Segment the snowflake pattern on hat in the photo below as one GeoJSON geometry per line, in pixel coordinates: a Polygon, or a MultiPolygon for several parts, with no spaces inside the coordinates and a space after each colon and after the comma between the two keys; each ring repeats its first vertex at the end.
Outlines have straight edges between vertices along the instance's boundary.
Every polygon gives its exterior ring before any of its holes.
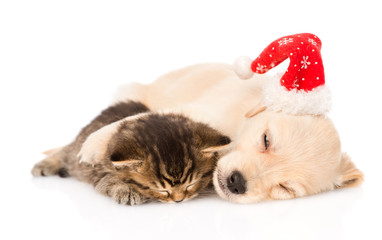
{"type": "Polygon", "coordinates": [[[262,94],[262,101],[264,106],[273,111],[280,111],[291,114],[302,115],[306,114],[317,115],[324,115],[329,111],[331,104],[330,91],[325,85],[325,80],[324,69],[320,51],[322,45],[321,41],[316,35],[309,33],[303,33],[282,37],[274,41],[266,47],[258,57],[253,62],[249,57],[242,56],[235,61],[233,68],[239,77],[243,79],[248,79],[252,77],[254,73],[263,74],[281,63],[289,57],[290,63],[285,73],[273,81],[264,84],[262,94]]]}
{"type": "Polygon", "coordinates": [[[290,59],[290,64],[285,74],[281,77],[280,82],[282,86],[289,90],[293,89],[311,91],[312,89],[325,84],[324,71],[320,52],[321,46],[321,40],[316,36],[309,33],[302,33],[279,38],[266,47],[256,60],[252,62],[251,68],[254,73],[262,74],[276,66],[288,58],[290,59]],[[258,65],[264,66],[259,70],[258,65]]]}

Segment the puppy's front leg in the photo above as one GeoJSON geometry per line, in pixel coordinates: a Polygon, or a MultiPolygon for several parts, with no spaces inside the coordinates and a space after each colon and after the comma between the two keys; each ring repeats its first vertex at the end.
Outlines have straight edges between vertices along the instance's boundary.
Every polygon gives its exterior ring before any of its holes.
{"type": "Polygon", "coordinates": [[[82,145],[81,149],[78,154],[79,161],[82,163],[83,162],[93,165],[99,163],[104,159],[107,154],[108,144],[112,138],[118,131],[122,122],[134,120],[143,116],[148,113],[142,113],[129,117],[128,117],[110,124],[103,127],[89,135],[85,141],[82,145]]]}
{"type": "Polygon", "coordinates": [[[118,121],[103,127],[89,135],[85,141],[82,145],[80,152],[78,154],[79,161],[82,162],[88,163],[93,165],[101,162],[104,157],[106,156],[108,143],[114,134],[117,132],[120,121],[118,121]]]}

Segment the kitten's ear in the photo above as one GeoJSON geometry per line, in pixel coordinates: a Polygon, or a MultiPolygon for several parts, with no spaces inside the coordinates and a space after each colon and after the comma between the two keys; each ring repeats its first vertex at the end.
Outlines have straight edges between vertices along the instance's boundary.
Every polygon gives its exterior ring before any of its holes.
{"type": "Polygon", "coordinates": [[[142,165],[143,161],[144,160],[134,159],[125,159],[127,160],[116,161],[112,161],[113,166],[117,168],[126,167],[130,168],[134,170],[136,170],[142,165]]]}
{"type": "Polygon", "coordinates": [[[216,141],[215,143],[213,142],[209,142],[214,145],[210,146],[206,146],[202,151],[203,153],[207,153],[222,152],[226,150],[228,150],[228,148],[230,144],[231,140],[226,136],[221,135],[216,141]]]}
{"type": "Polygon", "coordinates": [[[231,141],[229,137],[223,135],[219,132],[215,130],[204,124],[199,124],[196,131],[197,132],[198,140],[198,145],[201,146],[203,154],[204,153],[212,153],[220,151],[222,151],[228,147],[231,141]]]}
{"type": "Polygon", "coordinates": [[[356,168],[350,157],[345,153],[342,153],[341,158],[341,160],[339,168],[339,175],[336,180],[335,184],[336,188],[341,188],[354,187],[360,185],[363,181],[363,174],[360,170],[356,168]]]}
{"type": "Polygon", "coordinates": [[[133,139],[131,139],[127,136],[121,136],[122,134],[121,132],[119,136],[115,136],[109,144],[108,153],[109,151],[109,158],[112,163],[114,167],[128,167],[136,171],[142,164],[144,158],[142,153],[133,139]]]}

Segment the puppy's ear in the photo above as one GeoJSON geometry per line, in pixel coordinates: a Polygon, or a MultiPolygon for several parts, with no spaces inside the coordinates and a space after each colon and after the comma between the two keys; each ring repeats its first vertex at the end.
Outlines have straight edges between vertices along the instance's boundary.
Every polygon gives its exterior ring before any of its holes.
{"type": "Polygon", "coordinates": [[[228,147],[231,142],[230,138],[213,129],[207,125],[200,123],[198,123],[196,129],[195,128],[197,145],[201,147],[203,155],[204,154],[212,154],[216,152],[220,152],[228,148],[228,147]]]}
{"type": "Polygon", "coordinates": [[[345,153],[342,153],[341,158],[341,160],[339,168],[339,175],[334,183],[336,188],[341,188],[354,187],[360,185],[363,181],[363,174],[360,170],[356,168],[350,157],[345,153]]]}
{"type": "Polygon", "coordinates": [[[261,112],[263,112],[266,108],[265,106],[260,103],[260,104],[257,105],[248,111],[245,115],[246,118],[250,118],[256,115],[261,112]]]}

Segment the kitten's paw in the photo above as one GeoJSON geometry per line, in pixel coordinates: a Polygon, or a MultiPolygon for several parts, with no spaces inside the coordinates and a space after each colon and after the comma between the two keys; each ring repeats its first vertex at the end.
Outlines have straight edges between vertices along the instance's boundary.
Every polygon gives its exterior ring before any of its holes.
{"type": "Polygon", "coordinates": [[[142,195],[130,189],[129,187],[125,186],[124,187],[120,186],[115,186],[111,191],[111,196],[114,200],[120,204],[127,205],[131,205],[129,206],[141,204],[147,201],[147,199],[142,195]]]}
{"type": "Polygon", "coordinates": [[[121,179],[117,176],[110,172],[106,172],[101,175],[105,175],[102,178],[95,182],[94,186],[96,191],[111,197],[114,200],[120,204],[129,205],[139,205],[150,200],[144,196],[136,191],[127,184],[121,179]]]}
{"type": "Polygon", "coordinates": [[[33,176],[48,176],[57,174],[61,167],[60,165],[56,163],[57,162],[43,160],[43,161],[36,163],[31,172],[33,176]]]}

